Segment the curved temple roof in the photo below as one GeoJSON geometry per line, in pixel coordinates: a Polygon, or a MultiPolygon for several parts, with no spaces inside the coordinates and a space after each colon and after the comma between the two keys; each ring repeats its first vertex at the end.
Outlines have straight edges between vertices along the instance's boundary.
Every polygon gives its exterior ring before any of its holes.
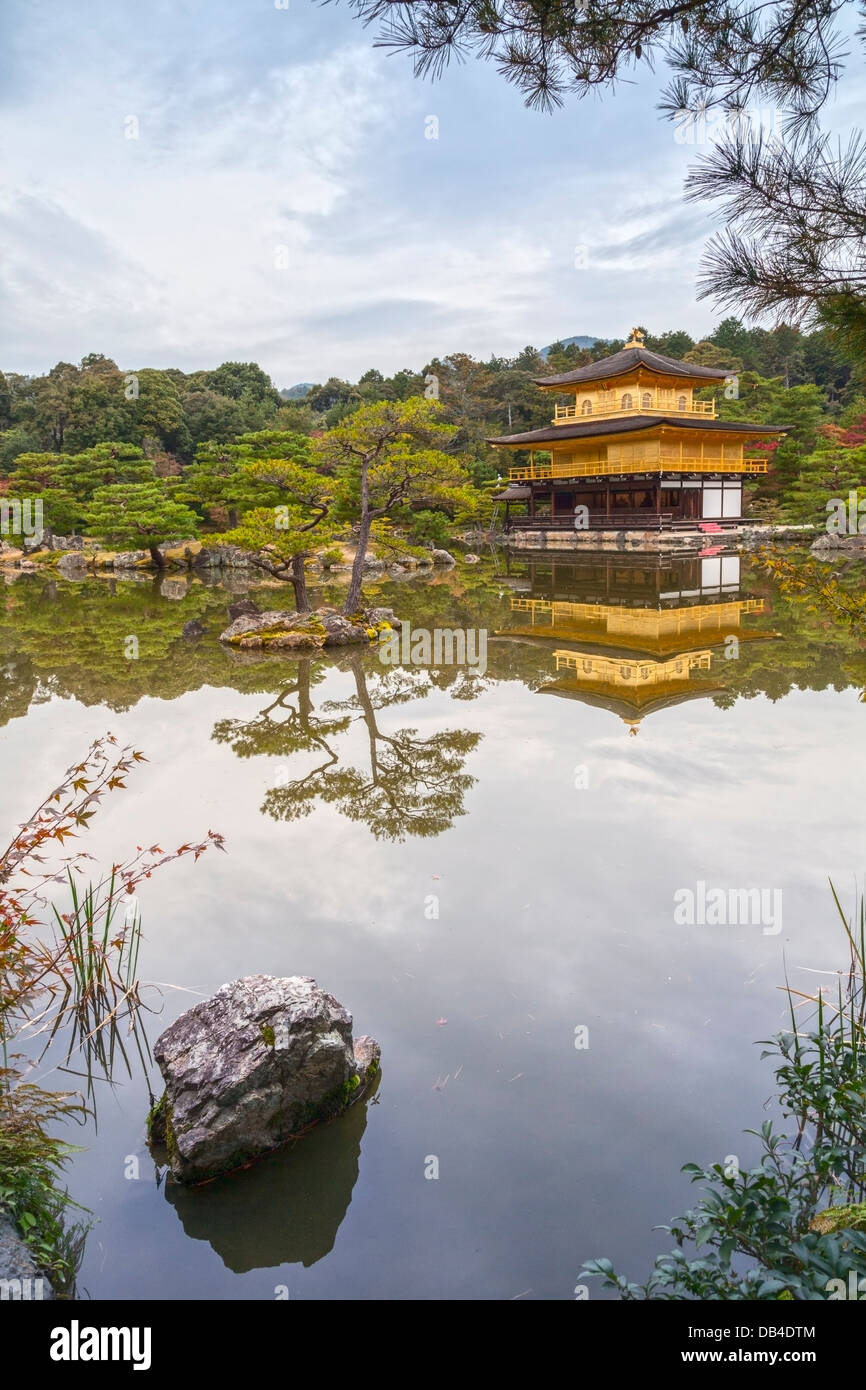
{"type": "Polygon", "coordinates": [[[540,387],[549,389],[598,381],[621,376],[642,366],[660,375],[675,376],[686,379],[723,380],[732,374],[729,370],[706,367],[667,357],[651,351],[642,345],[628,346],[612,356],[560,375],[533,378],[534,383],[540,387]]]}
{"type": "Polygon", "coordinates": [[[673,413],[669,416],[649,415],[614,418],[589,418],[571,425],[552,426],[518,434],[488,438],[487,443],[500,446],[529,447],[553,442],[601,435],[605,436],[639,431],[658,426],[670,426],[699,431],[750,434],[766,437],[773,437],[787,433],[791,427],[779,425],[762,425],[732,420],[720,420],[703,417],[688,418],[673,413]]]}

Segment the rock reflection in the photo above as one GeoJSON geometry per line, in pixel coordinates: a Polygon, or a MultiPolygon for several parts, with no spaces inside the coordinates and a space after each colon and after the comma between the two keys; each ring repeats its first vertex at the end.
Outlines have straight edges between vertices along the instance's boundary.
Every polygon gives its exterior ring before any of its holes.
{"type": "Polygon", "coordinates": [[[208,1242],[230,1270],[237,1273],[295,1263],[308,1267],[330,1253],[350,1204],[358,1175],[362,1139],[366,1128],[368,1096],[334,1120],[315,1129],[301,1139],[261,1159],[248,1169],[193,1188],[169,1181],[165,1188],[166,1199],[175,1207],[187,1237],[208,1242]]]}

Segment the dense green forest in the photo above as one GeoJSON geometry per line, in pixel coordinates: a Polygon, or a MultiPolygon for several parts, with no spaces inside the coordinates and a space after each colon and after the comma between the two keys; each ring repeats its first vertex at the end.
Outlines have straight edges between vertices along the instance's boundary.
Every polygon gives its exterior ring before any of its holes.
{"type": "MultiPolygon", "coordinates": [[[[623,340],[605,340],[586,348],[558,342],[543,352],[528,346],[515,357],[480,361],[460,351],[387,377],[373,367],[353,383],[333,377],[300,395],[278,390],[257,363],[226,362],[212,370],[184,373],[174,368],[127,370],[101,354],[89,354],[77,365],[61,362],[41,377],[0,371],[0,490],[9,496],[42,498],[47,526],[62,535],[78,530],[122,545],[193,533],[200,524],[234,529],[245,515],[277,504],[283,495],[262,473],[261,458],[289,459],[293,470],[306,469],[307,492],[290,494],[296,522],[309,513],[311,478],[329,451],[321,445],[355,418],[360,432],[372,406],[423,397],[438,402],[439,450],[458,461],[466,486],[456,492],[459,508],[418,488],[390,514],[397,523],[414,520],[414,541],[444,543],[450,522],[471,515],[467,493],[488,490],[514,457],[505,460],[486,441],[491,435],[532,429],[549,423],[552,399],[534,385],[534,378],[567,371],[619,351],[623,340]],[[130,524],[133,501],[143,524],[130,524]]],[[[767,519],[823,521],[828,497],[846,496],[866,475],[866,367],[846,354],[830,328],[804,333],[795,327],[748,328],[736,318],[726,318],[708,339],[696,342],[683,330],[646,335],[646,346],[663,354],[729,371],[732,383],[702,393],[716,396],[720,417],[791,427],[791,433],[772,453],[772,470],[754,489],[752,511],[767,519]]],[[[315,537],[316,544],[333,533],[333,520],[356,520],[345,500],[315,537]]]]}

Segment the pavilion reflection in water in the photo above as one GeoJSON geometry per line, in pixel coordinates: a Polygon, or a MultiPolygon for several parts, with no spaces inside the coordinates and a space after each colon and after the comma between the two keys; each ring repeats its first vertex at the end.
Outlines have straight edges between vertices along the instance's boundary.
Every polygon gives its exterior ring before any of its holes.
{"type": "Polygon", "coordinates": [[[510,599],[514,621],[498,635],[557,641],[552,655],[557,676],[540,690],[604,707],[618,714],[633,735],[646,715],[689,699],[706,698],[726,689],[722,677],[726,659],[737,656],[740,643],[770,638],[776,634],[750,625],[766,611],[764,599],[741,597],[741,562],[738,554],[713,554],[683,557],[596,554],[574,559],[525,560],[526,576],[510,576],[514,586],[523,591],[510,599]]]}

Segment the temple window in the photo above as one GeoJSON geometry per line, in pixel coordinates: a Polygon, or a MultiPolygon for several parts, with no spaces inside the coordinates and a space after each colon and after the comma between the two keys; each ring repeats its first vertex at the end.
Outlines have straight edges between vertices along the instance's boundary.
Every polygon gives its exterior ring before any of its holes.
{"type": "Polygon", "coordinates": [[[682,395],[678,397],[677,406],[678,411],[685,411],[687,408],[687,400],[686,396],[682,395]]]}
{"type": "Polygon", "coordinates": [[[621,410],[628,410],[633,408],[633,398],[631,393],[626,393],[622,396],[621,403],[621,410]]]}
{"type": "Polygon", "coordinates": [[[648,409],[652,407],[652,398],[650,392],[643,392],[641,398],[641,408],[648,409]]]}
{"type": "Polygon", "coordinates": [[[593,407],[591,399],[586,399],[582,402],[581,409],[581,415],[588,415],[592,413],[593,407]]]}

